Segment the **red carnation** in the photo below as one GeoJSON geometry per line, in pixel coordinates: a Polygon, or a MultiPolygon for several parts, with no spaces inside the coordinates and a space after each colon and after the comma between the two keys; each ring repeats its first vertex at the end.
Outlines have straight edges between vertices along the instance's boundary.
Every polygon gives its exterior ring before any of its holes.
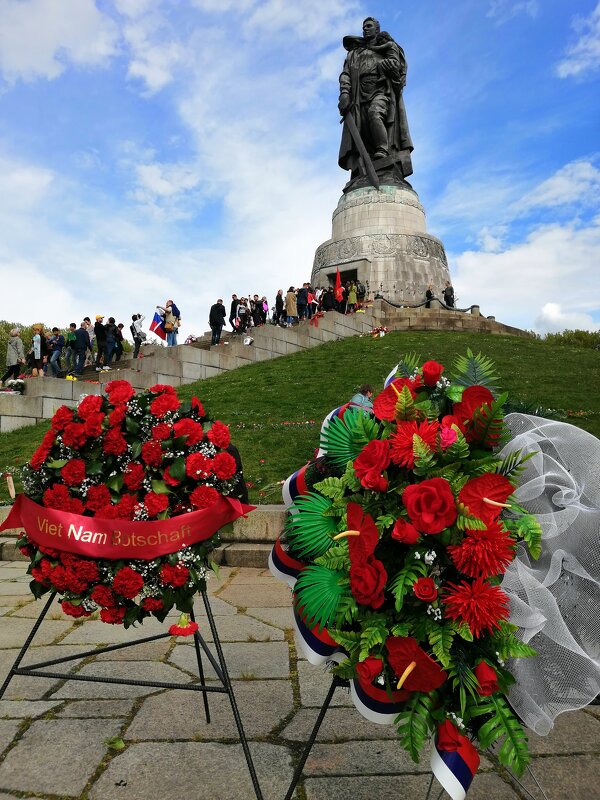
{"type": "Polygon", "coordinates": [[[123,479],[126,487],[131,490],[136,490],[140,488],[145,476],[145,471],[142,465],[137,462],[129,462],[126,467],[123,473],[123,479]]]}
{"type": "Polygon", "coordinates": [[[449,554],[454,564],[459,571],[471,577],[489,577],[504,573],[514,557],[514,542],[499,523],[496,521],[488,524],[488,529],[467,531],[461,544],[447,547],[449,554]]]}
{"type": "Polygon", "coordinates": [[[73,566],[73,568],[79,578],[88,582],[89,583],[93,583],[99,580],[99,574],[98,567],[95,561],[84,559],[77,559],[73,566]]]}
{"type": "Polygon", "coordinates": [[[126,416],[127,411],[127,407],[123,404],[119,404],[111,411],[108,417],[109,424],[111,427],[116,429],[120,427],[122,423],[126,416]]]}
{"type": "Polygon", "coordinates": [[[440,687],[447,677],[447,673],[418,645],[417,640],[411,637],[391,637],[386,640],[386,648],[388,652],[388,662],[399,679],[404,678],[401,688],[411,691],[430,692],[440,687]],[[405,672],[408,668],[412,669],[405,677],[405,672]]]}
{"type": "Polygon", "coordinates": [[[434,580],[430,577],[422,577],[417,579],[413,585],[413,592],[417,598],[425,602],[431,603],[437,598],[438,594],[437,588],[434,580]]]}
{"type": "Polygon", "coordinates": [[[414,380],[406,378],[398,378],[391,382],[375,399],[373,403],[373,412],[379,419],[393,421],[396,413],[396,405],[400,393],[405,385],[409,390],[414,400],[416,393],[415,389],[420,385],[420,377],[418,374],[414,380]]]}
{"type": "Polygon", "coordinates": [[[159,494],[152,491],[146,494],[143,501],[150,517],[155,517],[161,512],[167,509],[169,504],[168,496],[165,494],[159,494]]]}
{"type": "Polygon", "coordinates": [[[371,441],[364,447],[355,460],[353,465],[355,473],[363,487],[376,491],[385,492],[389,481],[381,473],[389,466],[390,460],[390,452],[389,441],[376,439],[371,441]]]}
{"type": "Polygon", "coordinates": [[[234,457],[226,452],[221,452],[216,455],[212,461],[212,470],[216,477],[222,480],[226,480],[230,478],[235,474],[237,467],[234,457]]]}
{"type": "Polygon", "coordinates": [[[394,463],[412,470],[415,462],[414,447],[414,436],[419,436],[425,443],[431,451],[435,451],[437,447],[437,438],[439,430],[439,424],[437,420],[431,421],[426,420],[421,422],[411,421],[399,421],[397,425],[397,431],[391,438],[391,458],[394,463]]]}
{"type": "Polygon", "coordinates": [[[190,620],[188,615],[184,613],[180,617],[177,624],[171,625],[169,629],[169,634],[173,636],[189,636],[194,634],[198,629],[198,624],[190,620]]]}
{"type": "Polygon", "coordinates": [[[42,502],[45,507],[52,508],[57,510],[68,511],[70,504],[70,497],[68,488],[63,484],[55,484],[55,485],[45,490],[42,498],[42,502]]]}
{"type": "Polygon", "coordinates": [[[159,440],[165,440],[169,438],[171,434],[171,427],[166,423],[158,423],[152,427],[151,431],[151,435],[152,439],[159,440]]]}
{"type": "Polygon", "coordinates": [[[81,459],[71,459],[60,471],[63,481],[69,486],[80,485],[85,478],[85,462],[81,459]]]}
{"type": "Polygon", "coordinates": [[[106,383],[105,390],[109,397],[109,400],[112,405],[117,405],[127,403],[135,395],[135,391],[129,382],[121,380],[116,380],[106,383]]]}
{"type": "Polygon", "coordinates": [[[57,590],[61,592],[65,591],[68,587],[67,586],[69,577],[67,573],[67,569],[61,565],[58,565],[53,568],[49,574],[49,579],[57,590]]]}
{"type": "Polygon", "coordinates": [[[88,489],[86,497],[86,507],[91,511],[97,511],[106,505],[110,504],[111,499],[110,492],[107,486],[103,484],[92,486],[88,489]]]}
{"type": "Polygon", "coordinates": [[[185,444],[189,447],[198,443],[203,440],[203,428],[201,424],[189,418],[185,418],[176,422],[173,427],[174,435],[176,437],[186,437],[185,444]]]}
{"type": "Polygon", "coordinates": [[[65,571],[64,581],[67,589],[74,594],[82,594],[88,587],[88,582],[80,576],[71,568],[67,568],[65,571]]]}
{"type": "Polygon", "coordinates": [[[430,534],[437,534],[454,523],[457,516],[457,511],[453,494],[448,481],[443,478],[431,478],[420,483],[409,485],[402,494],[402,499],[411,520],[417,529],[423,533],[430,534]]]}
{"type": "Polygon", "coordinates": [[[30,461],[30,465],[37,470],[42,466],[50,452],[56,439],[56,435],[54,430],[48,430],[44,436],[40,445],[34,453],[30,461]]]}
{"type": "Polygon", "coordinates": [[[395,523],[392,532],[392,538],[404,544],[409,545],[415,544],[420,537],[420,532],[409,522],[402,518],[398,518],[395,523]]]}
{"type": "Polygon", "coordinates": [[[478,692],[481,696],[490,696],[499,689],[498,676],[495,670],[485,662],[481,661],[474,669],[474,673],[479,685],[478,692]]]}
{"type": "Polygon", "coordinates": [[[422,367],[422,375],[424,384],[429,387],[434,387],[440,378],[444,370],[444,366],[432,360],[431,360],[424,363],[422,367]]]}
{"type": "Polygon", "coordinates": [[[513,486],[506,477],[495,473],[486,473],[483,475],[469,480],[461,490],[458,498],[459,502],[466,506],[471,515],[482,520],[487,524],[498,518],[503,508],[502,504],[504,504],[513,491],[513,486]]]}
{"type": "Polygon", "coordinates": [[[102,608],[100,612],[100,618],[102,622],[110,624],[120,624],[123,622],[126,612],[126,608],[122,606],[111,608],[102,608]]]}
{"type": "Polygon", "coordinates": [[[150,612],[154,612],[162,610],[164,606],[162,599],[158,598],[150,597],[145,597],[142,602],[142,608],[146,611],[150,612]]]}
{"type": "Polygon", "coordinates": [[[112,587],[114,592],[128,599],[133,599],[139,592],[143,586],[144,582],[142,576],[130,567],[126,566],[118,570],[114,577],[112,587]]]}
{"type": "Polygon", "coordinates": [[[101,396],[97,395],[88,395],[82,399],[77,408],[77,412],[80,418],[84,420],[88,418],[91,414],[95,414],[101,411],[103,401],[101,396]]]}
{"type": "Polygon", "coordinates": [[[230,432],[228,426],[217,420],[213,424],[207,434],[207,438],[218,448],[225,449],[230,445],[230,432]]]}
{"type": "Polygon", "coordinates": [[[98,605],[105,608],[112,608],[117,606],[118,602],[116,597],[112,591],[108,587],[101,585],[94,587],[94,588],[91,594],[91,599],[98,605]]]}
{"type": "Polygon", "coordinates": [[[172,411],[176,411],[181,405],[179,400],[175,394],[162,394],[157,396],[150,405],[150,411],[153,416],[160,418],[164,417],[168,413],[172,411]]]}
{"type": "Polygon", "coordinates": [[[122,519],[132,519],[138,503],[137,495],[133,494],[125,493],[121,497],[115,508],[117,512],[117,518],[122,519]]]}
{"type": "Polygon", "coordinates": [[[108,455],[120,455],[127,451],[128,447],[127,443],[119,429],[116,428],[112,428],[105,434],[102,446],[103,452],[108,455]]]}
{"type": "Polygon", "coordinates": [[[369,656],[362,662],[358,663],[356,668],[358,676],[362,681],[369,684],[373,682],[373,680],[379,676],[383,670],[383,663],[382,659],[371,656],[369,656]]]}
{"type": "Polygon", "coordinates": [[[60,432],[69,424],[73,421],[73,410],[64,405],[59,407],[52,418],[51,424],[52,430],[60,432]]]}
{"type": "Polygon", "coordinates": [[[159,466],[162,462],[163,453],[160,441],[152,440],[143,444],[141,454],[142,459],[147,465],[155,467],[159,466]]]}
{"type": "Polygon", "coordinates": [[[191,453],[186,460],[186,473],[188,477],[198,480],[209,477],[212,472],[212,461],[201,453],[191,453]]]}
{"type": "Polygon", "coordinates": [[[206,416],[204,408],[201,402],[194,395],[191,400],[191,406],[194,411],[201,417],[205,417],[206,416]]]}
{"type": "Polygon", "coordinates": [[[103,428],[103,423],[105,418],[103,412],[93,413],[88,416],[84,423],[86,434],[91,438],[97,438],[102,434],[103,428]]]}
{"type": "Polygon", "coordinates": [[[61,600],[61,606],[64,613],[75,618],[87,617],[91,615],[92,611],[88,611],[81,605],[75,605],[67,600],[61,600]]]}
{"type": "Polygon", "coordinates": [[[189,499],[192,504],[193,505],[198,508],[207,508],[214,504],[218,499],[220,495],[213,487],[200,485],[190,494],[189,499]]]}
{"type": "Polygon", "coordinates": [[[147,390],[150,392],[156,394],[165,394],[174,395],[176,394],[175,389],[171,385],[163,384],[155,384],[147,390]]]}
{"type": "Polygon", "coordinates": [[[62,435],[63,444],[74,449],[79,449],[86,443],[88,436],[84,423],[70,423],[65,428],[62,435]]]}
{"type": "Polygon", "coordinates": [[[190,574],[188,569],[183,564],[179,563],[175,565],[163,564],[161,568],[160,579],[162,584],[177,588],[184,586],[188,580],[190,574]]]}
{"type": "Polygon", "coordinates": [[[490,632],[495,628],[499,628],[499,622],[508,618],[509,610],[509,604],[508,597],[500,588],[489,583],[482,578],[477,578],[471,583],[464,581],[459,585],[450,584],[444,599],[445,617],[467,623],[474,636],[479,637],[485,630],[490,632]]]}

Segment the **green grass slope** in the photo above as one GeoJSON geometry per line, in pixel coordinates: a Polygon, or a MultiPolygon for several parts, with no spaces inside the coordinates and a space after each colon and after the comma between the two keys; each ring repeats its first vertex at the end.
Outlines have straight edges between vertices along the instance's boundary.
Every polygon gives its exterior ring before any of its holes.
{"type": "MultiPolygon", "coordinates": [[[[251,484],[251,498],[256,502],[280,502],[279,482],[312,457],[317,446],[322,418],[333,408],[347,401],[361,383],[372,383],[377,389],[402,354],[416,352],[422,360],[435,359],[450,369],[455,357],[470,348],[491,358],[496,365],[501,387],[510,392],[511,398],[565,412],[568,421],[600,437],[600,351],[553,345],[538,340],[465,333],[421,332],[396,332],[379,339],[350,338],[270,361],[246,366],[220,376],[182,387],[178,393],[183,398],[198,396],[211,416],[231,425],[233,441],[240,449],[245,467],[246,480],[251,484]]],[[[49,425],[45,423],[0,436],[0,470],[28,460],[49,425]]],[[[7,499],[3,485],[0,499],[7,499]]]]}

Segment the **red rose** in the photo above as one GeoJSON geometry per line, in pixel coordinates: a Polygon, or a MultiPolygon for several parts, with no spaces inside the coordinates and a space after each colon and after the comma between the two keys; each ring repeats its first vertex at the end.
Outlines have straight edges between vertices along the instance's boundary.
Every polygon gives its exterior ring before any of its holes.
{"type": "Polygon", "coordinates": [[[159,423],[152,427],[151,433],[152,439],[159,440],[165,440],[169,438],[171,434],[171,427],[166,423],[159,423]]]}
{"type": "Polygon", "coordinates": [[[197,480],[210,476],[212,469],[212,461],[201,453],[191,453],[186,460],[186,472],[187,476],[197,480]]]}
{"type": "Polygon", "coordinates": [[[102,447],[104,453],[110,455],[120,455],[127,451],[128,446],[126,441],[118,428],[112,428],[105,434],[102,447]]]}
{"type": "Polygon", "coordinates": [[[422,374],[424,385],[431,387],[435,386],[444,370],[444,366],[432,360],[424,363],[422,367],[422,374]]]}
{"type": "Polygon", "coordinates": [[[434,580],[430,577],[420,577],[413,585],[413,592],[417,598],[425,602],[431,603],[437,598],[438,594],[437,588],[434,580]]]}
{"type": "Polygon", "coordinates": [[[150,405],[150,411],[153,416],[160,418],[164,417],[168,412],[175,411],[180,407],[180,401],[174,393],[172,394],[161,394],[154,399],[150,405]]]}
{"type": "Polygon", "coordinates": [[[162,599],[158,598],[150,597],[145,597],[142,602],[142,608],[146,611],[150,612],[154,612],[162,610],[164,606],[162,599]]]}
{"type": "Polygon", "coordinates": [[[409,522],[401,518],[396,520],[392,533],[392,538],[404,544],[409,545],[415,544],[418,540],[420,536],[420,532],[409,522]]]}
{"type": "Polygon", "coordinates": [[[437,745],[440,750],[448,752],[456,752],[459,748],[464,738],[460,733],[458,729],[451,721],[447,719],[438,727],[437,738],[437,745]]]}
{"type": "Polygon", "coordinates": [[[94,588],[91,594],[91,599],[98,605],[105,608],[111,608],[116,607],[118,602],[116,597],[112,591],[108,587],[101,585],[94,587],[94,588]]]}
{"type": "Polygon", "coordinates": [[[81,459],[71,459],[60,471],[63,480],[68,486],[80,485],[85,478],[85,462],[81,459]]]}
{"type": "Polygon", "coordinates": [[[61,600],[61,606],[64,613],[71,616],[75,618],[87,617],[91,615],[92,611],[88,611],[81,605],[75,605],[67,600],[61,600]]]}
{"type": "Polygon", "coordinates": [[[220,496],[218,492],[213,487],[200,485],[190,494],[189,499],[192,504],[198,508],[208,508],[216,502],[220,496]]]}
{"type": "Polygon", "coordinates": [[[125,486],[132,491],[140,488],[145,476],[145,471],[142,465],[137,462],[129,462],[126,467],[123,473],[123,478],[125,486]]]}
{"type": "Polygon", "coordinates": [[[86,443],[88,436],[84,423],[70,423],[65,428],[62,435],[63,444],[74,449],[79,449],[86,443]]]}
{"type": "Polygon", "coordinates": [[[123,606],[111,608],[102,608],[100,612],[100,618],[102,622],[110,624],[121,624],[125,618],[126,608],[123,606]]]}
{"type": "Polygon", "coordinates": [[[91,414],[86,419],[84,424],[86,433],[90,438],[96,438],[100,436],[103,430],[104,414],[100,412],[91,414]]]}
{"type": "Polygon", "coordinates": [[[176,437],[186,437],[185,444],[189,447],[203,440],[203,425],[188,418],[184,418],[176,422],[173,427],[174,435],[176,437]]]}
{"type": "Polygon", "coordinates": [[[146,494],[143,501],[150,517],[155,517],[161,512],[167,509],[169,504],[168,496],[165,494],[159,494],[151,491],[146,494]]]}
{"type": "Polygon", "coordinates": [[[225,449],[230,445],[230,432],[228,426],[217,420],[213,424],[207,434],[207,438],[218,448],[225,449]]]}
{"type": "Polygon", "coordinates": [[[161,465],[163,454],[160,441],[152,440],[143,444],[141,454],[142,459],[147,465],[155,467],[161,465]]]}
{"type": "Polygon", "coordinates": [[[474,668],[474,673],[479,685],[478,692],[481,696],[490,696],[499,689],[497,672],[483,660],[474,668]]]}
{"type": "Polygon", "coordinates": [[[129,382],[121,380],[116,380],[106,383],[105,390],[108,395],[110,403],[115,406],[121,404],[125,404],[135,395],[135,391],[129,382]]]}
{"type": "Polygon", "coordinates": [[[64,405],[59,407],[52,418],[51,424],[52,430],[60,432],[69,424],[73,421],[73,410],[64,405]]]}
{"type": "Polygon", "coordinates": [[[144,582],[142,576],[130,567],[126,566],[118,570],[114,577],[112,587],[115,592],[125,598],[132,599],[137,595],[143,586],[144,582]]]}
{"type": "Polygon", "coordinates": [[[460,402],[454,404],[453,410],[453,414],[462,422],[470,420],[475,410],[485,405],[490,405],[494,399],[490,390],[482,386],[471,386],[464,391],[460,402]]]}
{"type": "Polygon", "coordinates": [[[163,384],[156,384],[150,387],[148,391],[155,394],[165,394],[174,395],[176,394],[175,389],[171,385],[163,384]]]}
{"type": "Polygon", "coordinates": [[[383,670],[383,663],[382,659],[371,656],[368,656],[364,661],[357,664],[357,673],[361,681],[371,684],[374,679],[380,675],[383,670]]]}
{"type": "Polygon", "coordinates": [[[350,565],[350,586],[352,594],[359,604],[369,606],[376,609],[383,605],[384,599],[384,588],[388,577],[383,563],[370,554],[364,561],[350,565]]]}
{"type": "Polygon", "coordinates": [[[354,471],[363,486],[378,491],[385,491],[387,488],[387,480],[380,474],[390,465],[390,449],[388,441],[380,440],[376,439],[368,443],[362,450],[354,462],[354,471]]]}
{"type": "Polygon", "coordinates": [[[91,414],[95,414],[101,411],[103,401],[101,396],[97,395],[88,395],[82,399],[77,408],[77,412],[80,418],[84,420],[88,418],[91,414]]]}
{"type": "Polygon", "coordinates": [[[108,417],[109,425],[113,428],[120,428],[121,425],[126,416],[127,409],[124,404],[120,404],[115,407],[110,413],[108,417]]]}
{"type": "Polygon", "coordinates": [[[420,483],[407,486],[402,495],[402,499],[411,520],[419,531],[428,534],[438,534],[454,523],[457,517],[457,511],[453,494],[448,481],[443,478],[431,478],[420,483]]]}
{"type": "Polygon", "coordinates": [[[111,497],[110,496],[110,492],[105,484],[101,484],[99,485],[92,486],[87,490],[86,501],[86,507],[92,511],[97,511],[104,506],[110,504],[111,497]]]}
{"type": "Polygon", "coordinates": [[[188,580],[190,574],[188,569],[183,564],[179,563],[173,566],[169,564],[163,564],[161,568],[160,580],[163,585],[168,585],[177,588],[184,586],[188,580]]]}
{"type": "Polygon", "coordinates": [[[216,455],[212,461],[212,470],[216,477],[222,480],[226,480],[235,474],[237,467],[234,457],[226,452],[221,452],[216,455]]]}

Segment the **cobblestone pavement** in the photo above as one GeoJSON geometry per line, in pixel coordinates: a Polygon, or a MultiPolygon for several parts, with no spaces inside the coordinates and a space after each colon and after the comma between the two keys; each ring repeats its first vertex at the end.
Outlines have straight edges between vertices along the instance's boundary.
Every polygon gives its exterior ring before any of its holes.
{"type": "MultiPolygon", "coordinates": [[[[82,800],[249,800],[254,797],[227,696],[210,694],[212,723],[207,725],[202,715],[201,693],[16,676],[0,704],[0,800],[78,798],[82,800]]],[[[283,800],[292,772],[292,766],[329,686],[327,675],[298,656],[292,634],[289,590],[263,570],[223,568],[219,580],[210,581],[212,607],[263,791],[266,800],[283,800]]],[[[297,800],[371,800],[379,797],[424,799],[430,779],[427,764],[414,765],[395,742],[393,728],[369,724],[353,709],[346,691],[338,689],[296,794],[297,800]]],[[[561,716],[550,738],[532,738],[533,768],[551,800],[592,800],[600,797],[600,707],[561,716]]],[[[79,673],[188,683],[197,679],[194,645],[186,640],[166,639],[74,662],[71,668],[79,673]]],[[[165,630],[154,621],[132,632],[90,619],[80,623],[64,616],[57,604],[37,634],[25,663],[79,653],[103,644],[118,643],[165,630]]],[[[0,680],[6,675],[42,606],[29,595],[24,563],[0,562],[0,680]]],[[[525,796],[493,762],[486,758],[468,794],[469,800],[514,800],[525,796]]],[[[197,610],[201,631],[210,639],[205,617],[197,610]]],[[[215,676],[207,664],[209,681],[215,676]]],[[[535,788],[529,776],[524,783],[535,788]]]]}

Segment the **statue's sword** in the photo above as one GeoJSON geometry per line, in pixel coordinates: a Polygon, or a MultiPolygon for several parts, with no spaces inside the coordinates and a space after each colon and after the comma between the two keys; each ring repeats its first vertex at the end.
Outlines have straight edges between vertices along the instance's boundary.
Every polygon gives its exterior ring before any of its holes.
{"type": "Polygon", "coordinates": [[[378,177],[373,165],[370,155],[367,151],[351,111],[347,111],[342,120],[347,127],[361,157],[367,175],[372,185],[378,190],[380,186],[378,177]]]}

